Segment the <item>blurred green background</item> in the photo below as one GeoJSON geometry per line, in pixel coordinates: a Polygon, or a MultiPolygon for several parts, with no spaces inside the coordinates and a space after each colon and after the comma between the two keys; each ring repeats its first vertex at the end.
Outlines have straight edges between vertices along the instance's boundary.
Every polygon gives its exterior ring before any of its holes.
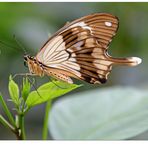
{"type": "MultiPolygon", "coordinates": [[[[13,37],[14,34],[17,39],[27,50],[30,55],[36,55],[38,51],[46,41],[52,34],[63,26],[67,21],[71,21],[85,15],[92,13],[100,12],[104,12],[111,13],[119,18],[119,29],[115,37],[110,45],[109,50],[110,55],[117,57],[125,57],[136,56],[142,58],[143,62],[139,66],[130,68],[128,67],[114,67],[112,72],[109,76],[108,83],[103,85],[95,86],[84,83],[86,85],[77,91],[89,90],[98,88],[103,88],[109,86],[121,85],[128,86],[133,86],[139,88],[147,88],[148,84],[148,78],[147,80],[148,70],[147,66],[148,58],[148,50],[147,52],[148,44],[148,3],[102,3],[98,2],[90,3],[60,3],[0,3],[0,41],[6,42],[7,46],[0,43],[0,90],[5,98],[9,98],[7,87],[8,83],[8,78],[10,74],[14,74],[19,73],[28,72],[28,70],[23,64],[23,52],[17,49],[21,47],[19,47],[13,37]],[[8,45],[12,46],[13,47],[9,47],[8,45]]],[[[27,116],[26,121],[28,136],[29,139],[41,139],[41,133],[44,111],[44,105],[41,105],[34,108],[27,116]]],[[[9,133],[9,131],[0,126],[0,139],[15,139],[15,137],[9,133]]],[[[134,138],[136,139],[147,139],[148,134],[144,133],[134,138]]],[[[37,85],[46,81],[48,79],[37,78],[37,85]]],[[[17,81],[19,82],[22,80],[18,77],[17,81]]],[[[78,83],[83,83],[81,82],[75,81],[78,83]]],[[[9,103],[9,104],[11,108],[11,103],[9,103]]],[[[73,93],[77,93],[76,91],[73,93]]]]}

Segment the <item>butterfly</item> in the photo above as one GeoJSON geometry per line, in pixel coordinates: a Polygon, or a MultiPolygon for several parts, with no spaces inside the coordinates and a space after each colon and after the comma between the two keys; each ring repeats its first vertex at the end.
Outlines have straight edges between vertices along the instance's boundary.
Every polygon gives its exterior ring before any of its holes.
{"type": "Polygon", "coordinates": [[[74,78],[85,81],[92,84],[101,83],[106,83],[108,76],[112,69],[112,65],[120,64],[122,65],[135,66],[141,63],[141,59],[137,57],[123,58],[114,58],[109,55],[107,51],[110,43],[115,35],[118,29],[119,21],[117,17],[111,14],[105,13],[94,13],[96,14],[91,14],[75,20],[67,24],[58,31],[51,37],[47,41],[40,50],[35,57],[27,55],[24,56],[24,60],[29,68],[30,73],[40,76],[44,76],[45,75],[50,76],[68,83],[73,83],[73,80],[70,78],[74,78]]]}

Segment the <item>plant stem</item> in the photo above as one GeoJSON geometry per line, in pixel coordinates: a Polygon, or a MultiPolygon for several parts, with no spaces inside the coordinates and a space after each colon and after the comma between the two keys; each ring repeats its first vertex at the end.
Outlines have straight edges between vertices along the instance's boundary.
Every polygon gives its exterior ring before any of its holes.
{"type": "Polygon", "coordinates": [[[51,100],[50,100],[46,103],[45,112],[44,121],[43,125],[42,138],[43,140],[47,140],[48,132],[48,122],[49,114],[51,107],[51,100]]]}
{"type": "Polygon", "coordinates": [[[20,134],[19,135],[20,132],[18,131],[20,130],[14,127],[1,115],[0,116],[0,121],[4,126],[12,131],[16,136],[18,140],[22,140],[22,138],[20,134]]]}
{"type": "Polygon", "coordinates": [[[21,132],[21,136],[22,140],[25,140],[26,138],[25,130],[24,121],[24,114],[20,114],[19,117],[19,124],[21,132]]]}
{"type": "Polygon", "coordinates": [[[0,116],[0,122],[6,127],[12,131],[15,132],[15,127],[13,127],[1,114],[0,116]]]}
{"type": "Polygon", "coordinates": [[[15,126],[15,122],[13,117],[6,104],[1,94],[0,95],[0,101],[2,105],[3,109],[7,116],[12,125],[15,126]]]}

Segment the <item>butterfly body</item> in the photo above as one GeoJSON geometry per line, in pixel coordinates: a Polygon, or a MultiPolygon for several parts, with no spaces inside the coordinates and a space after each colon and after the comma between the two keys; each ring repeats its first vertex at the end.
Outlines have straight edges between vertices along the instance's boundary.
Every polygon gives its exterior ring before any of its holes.
{"type": "Polygon", "coordinates": [[[118,28],[118,18],[110,14],[106,13],[98,13],[85,16],[72,22],[67,24],[53,35],[43,46],[40,50],[36,57],[32,58],[29,56],[24,57],[28,65],[30,72],[40,76],[48,75],[56,78],[57,79],[62,80],[69,83],[73,83],[71,77],[85,81],[93,84],[98,83],[105,83],[107,79],[108,75],[111,71],[112,65],[117,64],[127,65],[131,66],[135,66],[141,62],[139,58],[114,58],[109,55],[107,51],[109,45],[118,28]]]}
{"type": "Polygon", "coordinates": [[[64,81],[68,83],[72,83],[72,82],[71,78],[61,73],[61,71],[59,71],[56,69],[47,67],[35,59],[35,58],[28,55],[25,55],[24,58],[27,63],[29,70],[31,74],[36,75],[42,77],[45,75],[53,77],[60,80],[64,81]]]}

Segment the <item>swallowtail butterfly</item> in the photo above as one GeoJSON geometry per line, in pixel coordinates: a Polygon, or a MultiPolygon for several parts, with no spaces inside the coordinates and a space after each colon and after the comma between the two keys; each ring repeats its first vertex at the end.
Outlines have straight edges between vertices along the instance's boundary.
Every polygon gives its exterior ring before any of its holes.
{"type": "Polygon", "coordinates": [[[110,72],[111,72],[112,66],[118,64],[131,66],[135,66],[141,63],[141,59],[136,57],[124,58],[114,58],[109,55],[107,51],[110,43],[115,35],[117,31],[119,23],[118,18],[110,14],[106,13],[96,13],[94,14],[88,15],[81,18],[68,23],[58,31],[50,38],[48,40],[43,46],[35,57],[32,57],[28,55],[24,55],[24,59],[27,64],[29,68],[30,73],[41,76],[47,75],[66,82],[69,83],[73,83],[72,77],[81,80],[85,81],[92,84],[99,83],[105,83],[110,72]]]}

